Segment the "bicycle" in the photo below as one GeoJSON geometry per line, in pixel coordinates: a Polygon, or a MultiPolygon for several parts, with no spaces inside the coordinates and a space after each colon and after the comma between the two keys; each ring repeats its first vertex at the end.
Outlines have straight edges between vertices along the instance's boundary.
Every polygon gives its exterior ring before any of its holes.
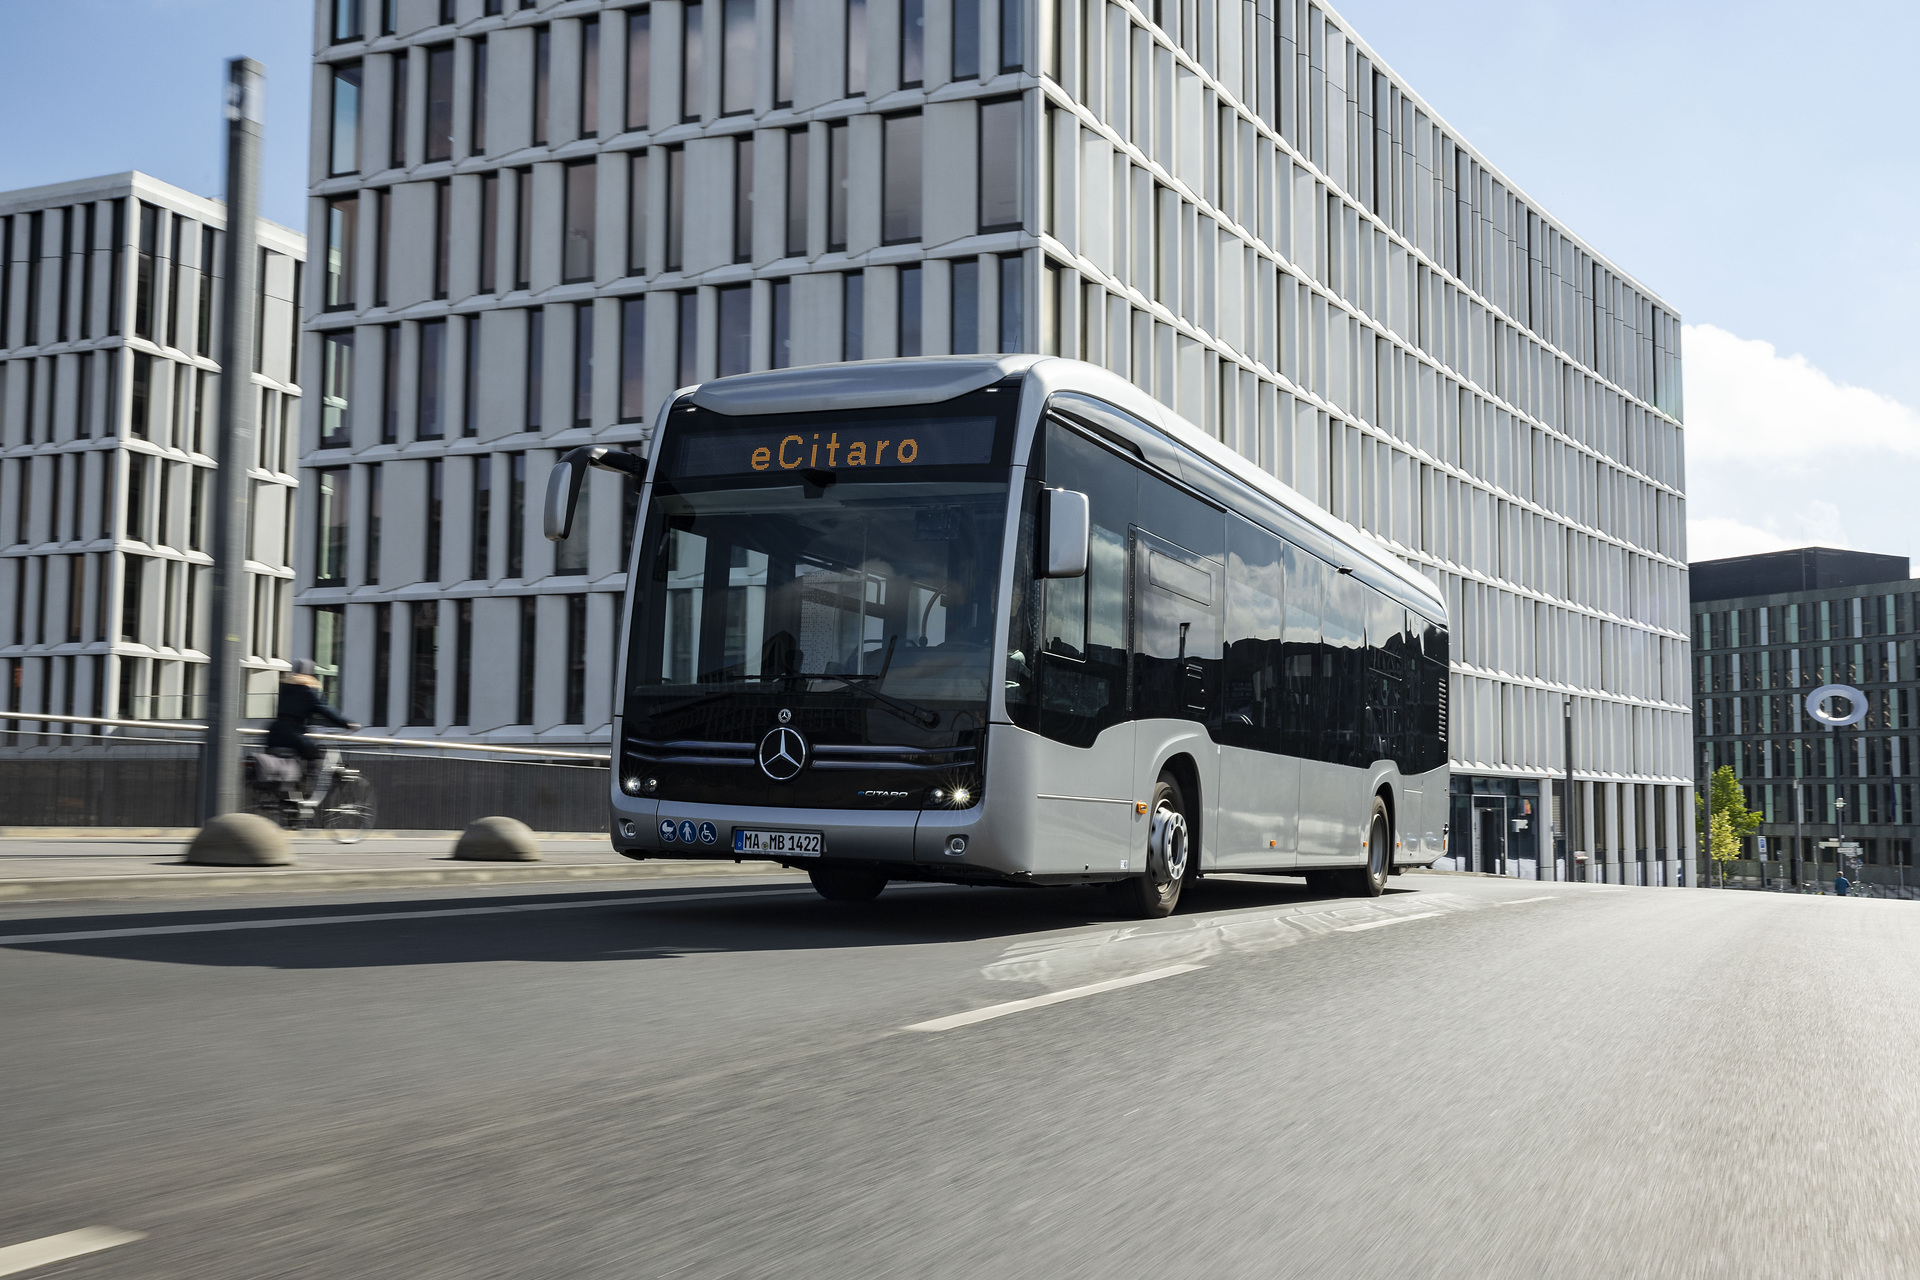
{"type": "Polygon", "coordinates": [[[292,752],[280,749],[247,755],[244,771],[251,799],[250,809],[292,831],[316,829],[328,831],[337,843],[350,844],[363,839],[372,828],[376,804],[373,786],[360,772],[344,765],[339,751],[326,752],[319,773],[319,788],[312,797],[301,794],[306,772],[305,761],[292,752]]]}

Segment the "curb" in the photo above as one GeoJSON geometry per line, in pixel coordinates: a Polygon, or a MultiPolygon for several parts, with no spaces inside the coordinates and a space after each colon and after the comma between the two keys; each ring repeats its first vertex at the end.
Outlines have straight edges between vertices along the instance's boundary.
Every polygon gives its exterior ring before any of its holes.
{"type": "Polygon", "coordinates": [[[296,868],[233,872],[194,872],[0,880],[0,905],[79,899],[177,897],[213,894],[276,893],[518,883],[541,883],[674,878],[799,875],[769,863],[734,863],[730,861],[616,865],[504,864],[476,867],[314,870],[296,868]]]}

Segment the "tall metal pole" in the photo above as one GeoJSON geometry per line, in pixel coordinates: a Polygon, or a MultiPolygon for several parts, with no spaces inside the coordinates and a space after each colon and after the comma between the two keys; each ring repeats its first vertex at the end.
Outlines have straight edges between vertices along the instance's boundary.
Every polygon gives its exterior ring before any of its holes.
{"type": "Polygon", "coordinates": [[[244,710],[245,689],[240,656],[248,589],[243,564],[251,505],[246,469],[255,447],[254,399],[251,380],[258,286],[257,215],[264,100],[264,66],[248,57],[229,61],[226,220],[222,317],[218,354],[221,367],[213,529],[212,622],[213,651],[207,736],[203,748],[200,804],[202,821],[240,809],[238,729],[244,710]]]}
{"type": "Polygon", "coordinates": [[[1801,780],[1795,779],[1792,786],[1794,801],[1795,825],[1795,839],[1792,854],[1792,880],[1796,889],[1801,886],[1803,879],[1802,854],[1802,827],[1804,815],[1804,806],[1801,780]]]}
{"type": "Polygon", "coordinates": [[[1561,853],[1565,860],[1564,879],[1570,882],[1573,878],[1573,840],[1572,821],[1575,789],[1574,776],[1573,700],[1569,697],[1563,700],[1563,724],[1565,776],[1561,822],[1561,853]]]}
{"type": "MultiPolygon", "coordinates": [[[[1713,745],[1709,742],[1706,749],[1706,784],[1704,801],[1705,823],[1705,869],[1708,885],[1712,885],[1712,869],[1716,864],[1713,848],[1713,788],[1715,769],[1713,745]]],[[[1726,887],[1723,873],[1720,879],[1720,887],[1726,887]]]]}

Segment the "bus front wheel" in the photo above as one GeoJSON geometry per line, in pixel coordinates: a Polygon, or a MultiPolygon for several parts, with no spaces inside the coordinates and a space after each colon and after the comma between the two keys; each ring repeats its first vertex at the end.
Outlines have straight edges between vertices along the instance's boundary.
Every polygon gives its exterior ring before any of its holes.
{"type": "Polygon", "coordinates": [[[1384,799],[1375,796],[1368,828],[1367,852],[1368,858],[1366,866],[1343,869],[1330,875],[1334,891],[1347,896],[1376,897],[1383,893],[1392,869],[1392,829],[1384,799]]]}
{"type": "Polygon", "coordinates": [[[821,897],[834,902],[860,904],[872,902],[881,894],[888,882],[886,877],[867,872],[829,868],[809,868],[808,873],[812,886],[821,897]]]}
{"type": "Polygon", "coordinates": [[[1127,916],[1141,918],[1161,918],[1170,915],[1177,905],[1184,885],[1195,877],[1198,861],[1189,830],[1186,799],[1178,781],[1169,773],[1162,773],[1155,786],[1147,846],[1147,865],[1144,874],[1109,884],[1108,890],[1114,911],[1127,916]]]}

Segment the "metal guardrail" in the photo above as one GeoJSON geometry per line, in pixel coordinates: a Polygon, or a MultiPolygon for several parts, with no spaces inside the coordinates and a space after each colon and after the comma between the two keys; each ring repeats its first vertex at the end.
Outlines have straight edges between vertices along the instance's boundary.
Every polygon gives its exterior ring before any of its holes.
{"type": "MultiPolygon", "coordinates": [[[[607,766],[609,755],[547,748],[532,748],[424,739],[379,737],[354,733],[315,733],[307,735],[317,741],[407,747],[437,751],[471,752],[519,757],[577,761],[607,766]]],[[[68,715],[43,712],[0,712],[0,722],[23,723],[61,723],[155,731],[161,730],[204,734],[208,726],[198,722],[122,719],[68,715]]],[[[242,727],[240,733],[263,738],[268,730],[242,727]]],[[[11,730],[16,733],[33,734],[33,730],[11,730]]]]}

